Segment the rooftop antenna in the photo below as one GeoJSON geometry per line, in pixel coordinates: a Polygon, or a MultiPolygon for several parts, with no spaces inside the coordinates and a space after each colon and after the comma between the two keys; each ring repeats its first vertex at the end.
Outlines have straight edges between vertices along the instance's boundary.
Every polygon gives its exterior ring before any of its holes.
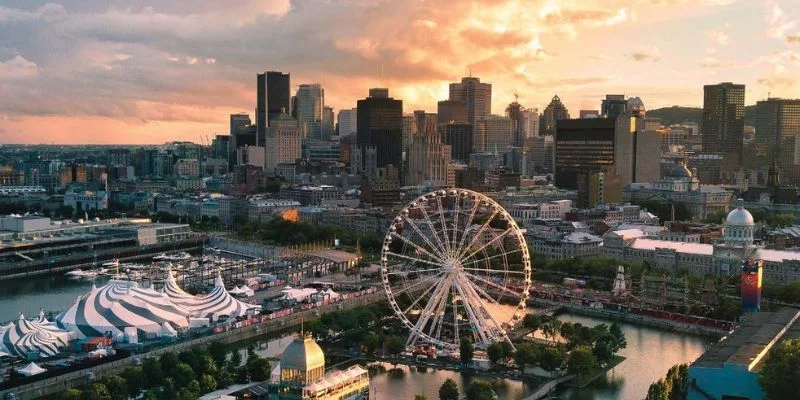
{"type": "Polygon", "coordinates": [[[515,102],[518,103],[519,94],[517,90],[515,89],[513,93],[514,99],[515,97],[515,102]]]}
{"type": "Polygon", "coordinates": [[[472,75],[472,69],[470,65],[469,70],[469,76],[471,79],[472,75]]]}
{"type": "Polygon", "coordinates": [[[384,71],[384,67],[383,63],[381,63],[380,70],[380,87],[383,88],[383,81],[384,71]]]}

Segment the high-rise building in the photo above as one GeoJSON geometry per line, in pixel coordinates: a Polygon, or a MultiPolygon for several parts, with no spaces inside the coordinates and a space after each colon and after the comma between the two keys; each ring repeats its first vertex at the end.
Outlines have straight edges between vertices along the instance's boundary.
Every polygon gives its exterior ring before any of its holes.
{"type": "Polygon", "coordinates": [[[515,147],[524,147],[525,135],[522,117],[522,113],[524,109],[521,104],[516,101],[508,105],[505,112],[507,117],[510,118],[512,126],[512,136],[511,145],[515,147]]]}
{"type": "MultiPolygon", "coordinates": [[[[636,177],[635,168],[637,163],[636,128],[636,118],[624,117],[616,118],[569,119],[558,121],[555,138],[555,184],[561,188],[577,189],[578,176],[599,172],[608,172],[618,176],[623,186],[632,183],[636,177]]],[[[655,151],[660,151],[659,142],[655,143],[655,151]]],[[[659,171],[657,162],[655,171],[659,171]]],[[[660,157],[653,157],[658,161],[660,157]]]]}
{"type": "Polygon", "coordinates": [[[338,133],[341,138],[356,133],[357,129],[357,108],[352,108],[350,109],[343,109],[339,111],[338,116],[338,133]]]}
{"type": "Polygon", "coordinates": [[[476,122],[473,139],[474,151],[481,153],[490,153],[500,155],[506,147],[512,144],[513,131],[511,118],[503,116],[493,115],[479,118],[476,122]]]}
{"type": "Polygon", "coordinates": [[[600,115],[604,117],[611,118],[615,118],[619,116],[627,114],[627,108],[628,102],[624,95],[606,95],[606,98],[602,100],[601,105],[600,115]]]}
{"type": "Polygon", "coordinates": [[[473,137],[471,124],[463,123],[449,123],[447,124],[441,124],[439,127],[443,143],[451,147],[451,156],[452,160],[462,163],[468,163],[473,150],[473,137]]]}
{"type": "Polygon", "coordinates": [[[413,137],[417,134],[416,130],[417,126],[414,114],[412,113],[405,113],[402,118],[402,140],[403,162],[407,161],[407,152],[413,137]]]}
{"type": "Polygon", "coordinates": [[[540,124],[540,135],[552,135],[555,133],[556,121],[566,119],[571,119],[568,111],[557,95],[555,95],[542,113],[540,124]]]}
{"type": "Polygon", "coordinates": [[[715,154],[723,156],[725,169],[738,169],[742,162],[744,119],[745,85],[724,82],[714,85],[704,85],[704,103],[702,121],[702,153],[707,154],[715,154]]]}
{"type": "Polygon", "coordinates": [[[539,109],[533,108],[529,109],[523,109],[521,112],[521,123],[522,131],[526,140],[535,137],[539,135],[539,126],[540,122],[538,110],[539,109]]]}
{"type": "Polygon", "coordinates": [[[416,135],[413,139],[408,151],[408,173],[407,180],[403,183],[406,185],[423,185],[433,187],[443,187],[447,185],[448,169],[451,165],[451,148],[442,142],[439,136],[435,132],[430,134],[425,133],[416,135]]]}
{"type": "Polygon", "coordinates": [[[466,108],[467,122],[475,126],[476,121],[480,118],[489,116],[491,113],[491,97],[492,85],[488,83],[481,83],[479,78],[475,77],[463,77],[460,83],[451,83],[449,86],[449,100],[461,102],[465,104],[466,108]]]}
{"type": "Polygon", "coordinates": [[[296,118],[299,124],[304,139],[322,139],[322,123],[324,104],[324,90],[320,84],[300,84],[296,93],[295,108],[296,118]]]}
{"type": "Polygon", "coordinates": [[[267,132],[265,147],[265,170],[268,176],[275,176],[277,168],[279,164],[293,164],[297,159],[301,158],[302,144],[302,135],[301,135],[298,122],[288,114],[284,113],[273,117],[267,132]]]}
{"type": "Polygon", "coordinates": [[[230,139],[228,148],[229,152],[227,158],[230,170],[236,164],[237,158],[237,148],[247,145],[253,146],[257,145],[257,126],[253,126],[249,117],[246,113],[230,114],[230,139]]]}
{"type": "Polygon", "coordinates": [[[423,110],[416,110],[413,112],[414,118],[414,122],[416,126],[415,131],[417,135],[431,135],[437,133],[437,114],[428,113],[423,110]]]}
{"type": "Polygon", "coordinates": [[[800,99],[790,99],[771,98],[756,103],[756,167],[761,170],[766,170],[774,161],[784,179],[784,184],[800,185],[800,99]]]}
{"type": "Polygon", "coordinates": [[[262,74],[257,74],[257,99],[256,118],[257,134],[258,138],[263,139],[266,133],[266,129],[269,124],[269,119],[285,110],[287,112],[291,110],[290,97],[291,99],[290,86],[290,74],[274,71],[269,71],[262,74]]]}
{"type": "Polygon", "coordinates": [[[453,123],[458,124],[463,124],[468,123],[467,114],[467,108],[466,103],[456,100],[445,100],[443,101],[439,101],[437,105],[437,118],[439,124],[453,123]]]}
{"type": "Polygon", "coordinates": [[[323,110],[322,119],[322,129],[321,133],[322,139],[327,141],[331,140],[331,137],[335,135],[335,130],[334,113],[333,108],[328,106],[324,106],[323,110]]]}
{"type": "Polygon", "coordinates": [[[549,172],[553,171],[553,135],[548,135],[546,136],[534,137],[530,139],[529,144],[529,159],[531,164],[528,168],[530,172],[549,172]]]}
{"type": "MultiPolygon", "coordinates": [[[[376,164],[378,168],[393,165],[399,168],[402,164],[402,144],[403,120],[402,101],[389,97],[387,88],[380,88],[376,89],[370,89],[370,96],[357,102],[357,143],[363,153],[370,146],[376,149],[376,164]]],[[[362,159],[366,158],[365,153],[362,159]]]]}

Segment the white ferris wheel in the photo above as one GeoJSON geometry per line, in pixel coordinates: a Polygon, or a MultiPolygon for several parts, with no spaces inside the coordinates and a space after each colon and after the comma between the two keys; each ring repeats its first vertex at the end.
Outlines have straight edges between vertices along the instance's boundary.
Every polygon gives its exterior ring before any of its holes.
{"type": "Polygon", "coordinates": [[[381,262],[382,283],[390,305],[401,320],[411,330],[407,344],[411,346],[421,342],[434,345],[441,349],[453,351],[458,349],[463,338],[469,338],[477,348],[486,348],[489,344],[500,341],[509,341],[506,330],[522,319],[531,283],[531,266],[529,252],[521,230],[505,209],[485,195],[466,189],[440,190],[421,196],[404,207],[393,221],[383,242],[381,262]]]}

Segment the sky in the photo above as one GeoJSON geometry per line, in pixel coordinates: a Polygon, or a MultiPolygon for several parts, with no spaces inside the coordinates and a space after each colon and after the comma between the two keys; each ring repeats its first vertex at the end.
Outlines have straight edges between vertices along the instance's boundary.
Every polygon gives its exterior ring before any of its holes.
{"type": "Polygon", "coordinates": [[[605,93],[641,97],[648,109],[674,105],[702,106],[702,85],[726,81],[746,84],[746,104],[768,97],[800,98],[800,0],[338,0],[54,0],[0,0],[0,143],[162,143],[174,140],[202,141],[228,130],[230,113],[248,112],[254,120],[256,73],[271,70],[290,72],[293,88],[302,83],[321,83],[325,90],[325,103],[336,110],[353,107],[372,87],[387,86],[392,97],[402,99],[405,113],[419,108],[436,113],[436,102],[447,98],[447,84],[470,74],[493,84],[492,111],[501,115],[517,93],[523,106],[543,109],[556,93],[576,117],[579,109],[597,109],[605,93]]]}

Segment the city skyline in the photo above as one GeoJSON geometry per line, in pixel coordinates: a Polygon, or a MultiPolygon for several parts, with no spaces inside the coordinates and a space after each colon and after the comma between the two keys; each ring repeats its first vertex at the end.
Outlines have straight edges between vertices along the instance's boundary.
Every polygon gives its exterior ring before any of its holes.
{"type": "Polygon", "coordinates": [[[729,81],[746,85],[746,105],[768,97],[800,98],[800,13],[787,1],[756,1],[710,0],[695,2],[675,0],[592,2],[418,2],[245,2],[236,7],[213,1],[156,3],[142,0],[127,2],[66,1],[58,2],[7,0],[0,11],[0,143],[161,143],[171,140],[200,141],[201,136],[227,132],[231,113],[246,112],[255,120],[256,96],[255,74],[273,70],[292,74],[292,94],[301,83],[320,83],[326,92],[326,103],[337,111],[352,108],[370,87],[388,87],[407,113],[420,108],[435,113],[437,102],[448,99],[448,85],[470,74],[492,85],[492,112],[500,115],[518,92],[521,105],[543,109],[556,93],[574,115],[581,109],[596,109],[607,92],[641,97],[648,109],[674,105],[702,107],[703,85],[729,81]]]}

